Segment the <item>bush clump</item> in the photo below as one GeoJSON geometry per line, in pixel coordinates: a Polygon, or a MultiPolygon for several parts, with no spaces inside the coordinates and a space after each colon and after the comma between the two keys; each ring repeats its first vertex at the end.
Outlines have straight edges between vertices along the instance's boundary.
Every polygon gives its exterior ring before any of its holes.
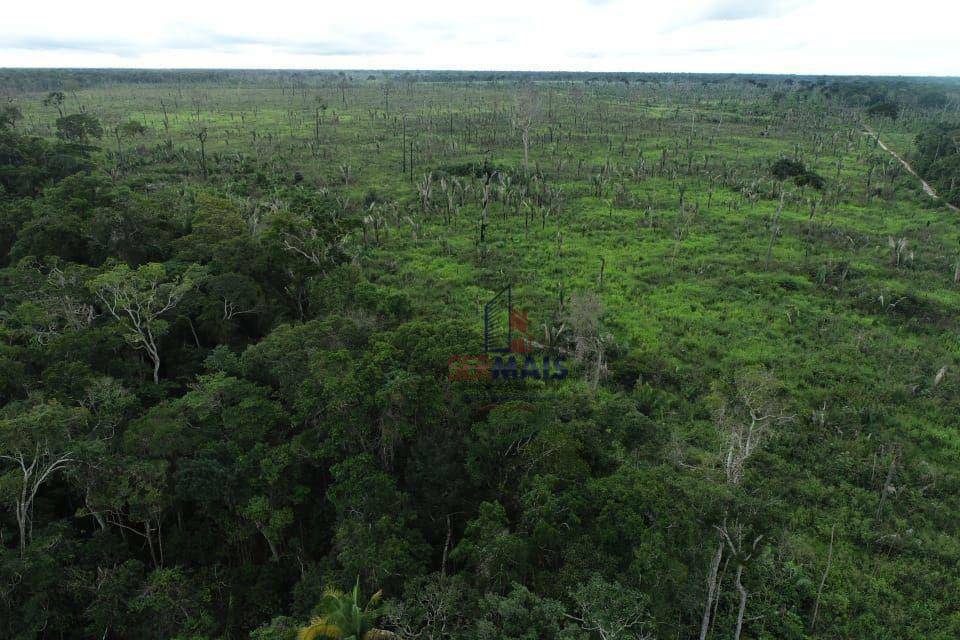
{"type": "Polygon", "coordinates": [[[783,181],[789,178],[793,178],[796,185],[801,187],[810,186],[816,189],[820,190],[824,188],[826,183],[825,179],[815,172],[809,169],[801,162],[788,159],[778,159],[771,167],[770,171],[774,178],[778,180],[783,181]]]}

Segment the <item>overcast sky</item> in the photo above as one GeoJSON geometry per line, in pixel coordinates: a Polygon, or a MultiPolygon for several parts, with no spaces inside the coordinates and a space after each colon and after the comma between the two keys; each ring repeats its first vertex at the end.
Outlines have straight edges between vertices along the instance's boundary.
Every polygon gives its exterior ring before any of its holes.
{"type": "Polygon", "coordinates": [[[281,0],[252,3],[216,0],[96,0],[64,2],[12,0],[0,12],[0,67],[112,67],[417,69],[745,72],[832,74],[923,75],[960,75],[960,3],[956,0],[664,0],[649,2],[622,0],[410,0],[400,2],[344,0],[303,3],[281,0]]]}

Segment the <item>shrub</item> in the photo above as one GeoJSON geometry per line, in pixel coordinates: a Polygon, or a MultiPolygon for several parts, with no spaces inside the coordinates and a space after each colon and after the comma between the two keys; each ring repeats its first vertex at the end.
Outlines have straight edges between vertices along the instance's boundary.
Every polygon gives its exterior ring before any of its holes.
{"type": "Polygon", "coordinates": [[[867,109],[867,114],[871,116],[880,117],[886,117],[895,120],[899,114],[899,106],[897,103],[887,100],[883,100],[870,105],[867,109]]]}
{"type": "Polygon", "coordinates": [[[771,173],[777,180],[784,180],[788,178],[798,176],[807,172],[806,167],[800,162],[787,159],[778,159],[771,167],[771,173]]]}

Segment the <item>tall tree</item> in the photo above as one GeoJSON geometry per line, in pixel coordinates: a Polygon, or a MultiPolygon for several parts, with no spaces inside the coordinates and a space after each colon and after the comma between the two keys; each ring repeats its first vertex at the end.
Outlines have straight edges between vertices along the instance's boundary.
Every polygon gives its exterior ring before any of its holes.
{"type": "Polygon", "coordinates": [[[33,505],[40,488],[58,472],[65,470],[78,461],[74,449],[73,437],[87,418],[87,412],[83,409],[67,407],[55,401],[37,403],[28,407],[14,407],[0,422],[0,460],[6,462],[0,476],[0,490],[12,505],[19,532],[19,549],[22,557],[32,536],[33,526],[33,505]]]}
{"type": "Polygon", "coordinates": [[[162,263],[149,263],[133,270],[123,263],[91,280],[87,285],[110,315],[129,331],[124,336],[135,348],[145,350],[153,365],[153,380],[158,383],[161,361],[159,340],[168,330],[168,324],[162,317],[177,306],[186,293],[196,286],[203,273],[202,269],[195,268],[179,276],[172,276],[162,263]]]}
{"type": "Polygon", "coordinates": [[[515,129],[520,133],[523,146],[524,158],[524,172],[529,173],[529,155],[530,137],[540,112],[539,97],[529,88],[517,96],[512,122],[515,129]]]}
{"type": "MultiPolygon", "coordinates": [[[[747,462],[772,434],[773,428],[793,419],[785,411],[779,392],[780,382],[764,367],[742,369],[735,377],[733,393],[729,395],[715,388],[713,396],[715,406],[714,419],[721,446],[721,462],[726,484],[733,489],[740,486],[747,462]]],[[[746,563],[755,551],[760,539],[756,538],[747,552],[742,541],[743,528],[735,514],[726,514],[734,517],[734,523],[728,523],[725,515],[723,524],[718,527],[720,538],[717,549],[709,565],[707,598],[701,622],[700,640],[704,640],[709,630],[714,602],[718,597],[717,572],[725,545],[731,549],[737,566],[736,587],[740,595],[737,629],[734,636],[739,640],[746,603],[746,591],[741,580],[746,563]]]]}

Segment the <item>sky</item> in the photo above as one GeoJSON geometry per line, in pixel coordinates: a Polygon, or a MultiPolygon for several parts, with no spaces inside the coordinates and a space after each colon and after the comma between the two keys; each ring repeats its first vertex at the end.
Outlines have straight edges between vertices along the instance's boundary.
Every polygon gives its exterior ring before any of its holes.
{"type": "Polygon", "coordinates": [[[299,2],[284,0],[251,3],[219,0],[107,0],[69,1],[36,0],[7,3],[0,15],[0,67],[244,68],[351,69],[418,69],[618,71],[960,76],[960,2],[953,0],[663,0],[652,2],[621,0],[408,0],[401,2],[354,0],[299,2]]]}

